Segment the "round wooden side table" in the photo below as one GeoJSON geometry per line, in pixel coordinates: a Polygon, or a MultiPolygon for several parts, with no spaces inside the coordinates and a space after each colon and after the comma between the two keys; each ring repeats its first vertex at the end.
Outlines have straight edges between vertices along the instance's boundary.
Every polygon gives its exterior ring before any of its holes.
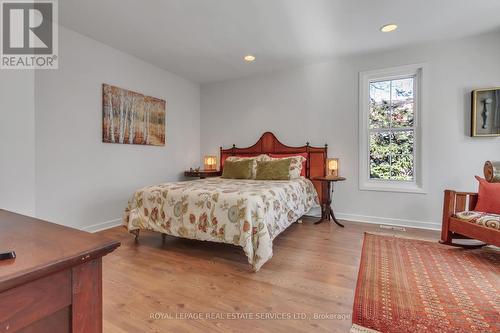
{"type": "Polygon", "coordinates": [[[334,189],[333,183],[346,180],[347,179],[343,177],[333,176],[326,176],[324,177],[314,177],[313,180],[319,181],[327,183],[328,195],[326,204],[322,204],[322,215],[320,220],[314,223],[317,224],[321,223],[324,221],[329,221],[332,219],[335,223],[341,227],[345,227],[336,219],[333,210],[331,206],[333,193],[334,189]]]}
{"type": "Polygon", "coordinates": [[[221,171],[211,170],[202,170],[194,171],[188,170],[190,171],[185,171],[184,174],[185,177],[190,177],[204,179],[210,177],[217,177],[222,175],[222,173],[221,171]]]}

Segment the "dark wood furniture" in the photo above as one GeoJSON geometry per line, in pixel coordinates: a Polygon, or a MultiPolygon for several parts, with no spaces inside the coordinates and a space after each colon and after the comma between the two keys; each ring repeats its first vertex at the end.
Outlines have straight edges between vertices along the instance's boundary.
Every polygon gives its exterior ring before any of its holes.
{"type": "Polygon", "coordinates": [[[344,227],[336,218],[333,210],[331,206],[334,187],[333,183],[346,180],[347,179],[343,177],[333,176],[327,176],[323,177],[315,177],[314,180],[319,181],[326,183],[327,191],[327,197],[325,203],[322,204],[322,215],[320,220],[314,223],[317,224],[321,223],[324,221],[330,221],[330,217],[338,226],[344,227]]]}
{"type": "Polygon", "coordinates": [[[190,171],[185,171],[184,174],[185,177],[190,177],[204,179],[210,177],[217,177],[222,175],[222,171],[210,170],[204,170],[194,171],[188,170],[190,171]]]}
{"type": "Polygon", "coordinates": [[[91,234],[0,209],[0,246],[4,249],[14,250],[17,255],[15,259],[0,261],[0,332],[45,333],[60,333],[64,332],[83,333],[102,333],[102,257],[117,248],[120,243],[96,234],[91,234]]]}
{"type": "Polygon", "coordinates": [[[255,156],[261,154],[298,154],[307,153],[306,170],[306,177],[312,181],[316,189],[321,204],[325,204],[328,194],[328,189],[326,184],[313,178],[317,177],[321,177],[325,176],[326,170],[327,144],[323,147],[312,147],[307,142],[305,146],[295,147],[285,145],[280,142],[272,132],[265,132],[255,144],[246,148],[238,148],[233,144],[232,148],[226,149],[220,148],[220,170],[223,170],[224,161],[227,157],[234,156],[255,156]]]}
{"type": "Polygon", "coordinates": [[[458,192],[450,190],[445,190],[444,197],[443,213],[441,237],[440,243],[451,245],[460,245],[452,242],[455,239],[475,239],[491,245],[500,246],[500,231],[495,229],[486,227],[459,219],[455,217],[455,213],[466,211],[473,211],[477,203],[478,197],[478,193],[464,192],[458,192]]]}

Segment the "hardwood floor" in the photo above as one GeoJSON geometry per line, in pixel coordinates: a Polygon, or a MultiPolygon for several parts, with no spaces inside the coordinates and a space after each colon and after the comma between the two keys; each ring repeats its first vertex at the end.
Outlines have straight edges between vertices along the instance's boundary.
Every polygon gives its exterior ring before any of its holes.
{"type": "Polygon", "coordinates": [[[348,332],[351,325],[351,313],[364,231],[401,235],[405,237],[434,240],[439,238],[439,232],[413,229],[402,232],[380,229],[378,225],[345,222],[345,229],[332,223],[312,224],[312,220],[305,218],[303,224],[294,224],[274,240],[274,256],[256,273],[252,272],[241,249],[230,245],[188,240],[167,236],[164,245],[160,234],[149,232],[141,232],[138,245],[134,243],[133,236],[120,226],[99,233],[122,242],[122,246],[104,259],[103,272],[104,316],[104,332],[110,333],[127,332],[342,332],[348,332]],[[256,317],[275,316],[283,319],[240,319],[252,316],[256,317]],[[318,319],[314,314],[324,316],[318,319]]]}

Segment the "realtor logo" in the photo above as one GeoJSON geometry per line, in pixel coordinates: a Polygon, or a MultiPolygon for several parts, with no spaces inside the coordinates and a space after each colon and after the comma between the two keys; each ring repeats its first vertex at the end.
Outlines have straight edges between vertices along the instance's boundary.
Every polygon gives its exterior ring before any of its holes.
{"type": "Polygon", "coordinates": [[[1,0],[1,7],[1,55],[0,69],[58,69],[57,44],[58,39],[57,36],[58,29],[57,18],[57,0],[29,1],[1,0]]]}

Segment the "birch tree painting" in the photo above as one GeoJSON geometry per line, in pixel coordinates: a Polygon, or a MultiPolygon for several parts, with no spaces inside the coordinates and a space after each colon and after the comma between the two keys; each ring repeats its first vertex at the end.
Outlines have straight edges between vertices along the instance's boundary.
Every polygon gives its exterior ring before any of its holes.
{"type": "Polygon", "coordinates": [[[165,130],[166,112],[165,110],[166,102],[160,99],[144,95],[114,86],[103,84],[103,142],[108,143],[135,144],[161,146],[165,145],[165,130]]]}

